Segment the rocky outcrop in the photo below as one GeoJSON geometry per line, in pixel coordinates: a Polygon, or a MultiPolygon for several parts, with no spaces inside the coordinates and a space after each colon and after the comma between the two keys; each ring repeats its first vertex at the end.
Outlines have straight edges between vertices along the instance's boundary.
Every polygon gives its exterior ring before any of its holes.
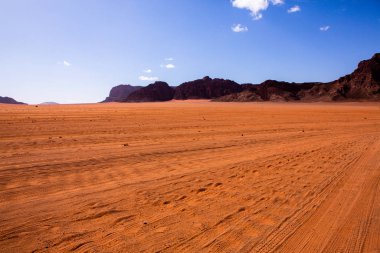
{"type": "Polygon", "coordinates": [[[333,82],[326,86],[330,95],[333,100],[380,100],[380,54],[375,54],[371,59],[363,61],[358,64],[358,68],[351,74],[345,76],[333,82]]]}
{"type": "Polygon", "coordinates": [[[230,94],[216,99],[213,101],[226,102],[250,102],[255,101],[259,102],[264,100],[258,94],[249,90],[244,90],[244,91],[237,93],[230,94]]]}
{"type": "Polygon", "coordinates": [[[243,92],[220,97],[215,101],[237,101],[241,102],[256,101],[361,101],[380,101],[380,54],[375,54],[371,59],[360,62],[356,70],[351,74],[345,76],[335,81],[327,83],[290,83],[271,80],[266,81],[258,85],[246,84],[243,87],[243,92]]]}
{"type": "Polygon", "coordinates": [[[209,99],[216,98],[234,93],[240,92],[243,90],[241,85],[235,82],[230,80],[220,79],[212,79],[207,76],[202,79],[200,79],[184,83],[175,88],[174,99],[182,100],[187,99],[209,99]]]}
{"type": "Polygon", "coordinates": [[[345,76],[334,81],[326,83],[313,82],[307,83],[291,83],[272,80],[268,80],[260,84],[244,84],[240,85],[234,81],[217,78],[213,79],[207,76],[203,78],[183,83],[175,88],[170,87],[166,82],[156,82],[145,87],[126,85],[120,85],[111,89],[110,96],[103,102],[140,102],[167,101],[173,99],[183,100],[188,99],[212,99],[216,101],[238,101],[242,102],[257,101],[361,101],[380,101],[380,54],[375,54],[371,59],[360,62],[356,70],[351,74],[345,76]]]}
{"type": "Polygon", "coordinates": [[[244,84],[243,88],[243,92],[226,96],[217,99],[215,100],[228,102],[235,101],[243,102],[258,101],[296,101],[301,100],[300,93],[301,92],[309,90],[316,85],[318,85],[321,83],[291,83],[272,80],[268,80],[258,85],[250,84],[244,84]]]}
{"type": "Polygon", "coordinates": [[[19,102],[12,98],[8,97],[1,97],[0,95],[0,103],[9,104],[24,104],[26,103],[19,102]]]}
{"type": "Polygon", "coordinates": [[[134,86],[127,84],[122,84],[112,88],[110,92],[108,97],[103,101],[101,102],[122,102],[126,101],[127,97],[132,93],[142,88],[141,86],[134,86]]]}
{"type": "Polygon", "coordinates": [[[165,82],[158,81],[154,83],[140,89],[131,93],[125,100],[127,102],[147,102],[164,101],[168,101],[173,99],[174,93],[174,89],[171,87],[165,82]]]}

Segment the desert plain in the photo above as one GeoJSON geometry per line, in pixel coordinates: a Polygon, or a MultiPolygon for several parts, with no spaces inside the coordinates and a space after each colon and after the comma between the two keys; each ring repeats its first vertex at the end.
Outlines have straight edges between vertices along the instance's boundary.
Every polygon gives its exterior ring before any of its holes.
{"type": "Polygon", "coordinates": [[[220,103],[204,101],[172,101],[161,103],[139,103],[29,106],[25,105],[0,105],[0,252],[380,252],[380,103],[220,103]]]}

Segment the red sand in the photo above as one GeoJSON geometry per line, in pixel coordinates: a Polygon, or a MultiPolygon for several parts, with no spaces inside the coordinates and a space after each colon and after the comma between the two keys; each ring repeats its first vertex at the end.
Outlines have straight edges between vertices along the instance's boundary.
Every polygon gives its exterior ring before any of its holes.
{"type": "Polygon", "coordinates": [[[31,106],[0,105],[0,252],[7,252],[140,252],[274,252],[380,252],[380,104],[325,104],[217,103],[188,101],[184,102],[121,104],[31,106]]]}

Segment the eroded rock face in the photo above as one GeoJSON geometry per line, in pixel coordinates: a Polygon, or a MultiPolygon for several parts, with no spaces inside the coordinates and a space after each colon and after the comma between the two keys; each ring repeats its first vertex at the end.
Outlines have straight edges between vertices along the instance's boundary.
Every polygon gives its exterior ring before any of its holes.
{"type": "Polygon", "coordinates": [[[131,93],[138,90],[142,88],[141,86],[134,86],[127,84],[122,84],[112,88],[110,92],[108,97],[103,101],[101,102],[124,102],[131,93]]]}
{"type": "Polygon", "coordinates": [[[268,80],[258,85],[250,84],[246,84],[242,85],[243,91],[237,94],[233,94],[221,97],[216,101],[236,101],[240,102],[259,101],[296,101],[301,100],[300,93],[309,90],[316,85],[320,83],[293,83],[283,82],[272,80],[268,80]]]}
{"type": "Polygon", "coordinates": [[[273,80],[268,80],[260,84],[257,88],[258,93],[263,100],[276,101],[280,100],[281,101],[296,101],[302,99],[298,96],[298,92],[310,89],[318,83],[293,83],[281,82],[273,80]]]}
{"type": "Polygon", "coordinates": [[[260,102],[258,101],[263,101],[261,97],[256,93],[248,90],[244,90],[244,91],[237,93],[235,93],[220,97],[220,98],[215,99],[215,101],[224,102],[251,102],[255,101],[260,102]]]}
{"type": "Polygon", "coordinates": [[[174,89],[171,87],[165,82],[158,81],[154,83],[140,89],[131,93],[126,99],[125,101],[128,102],[147,102],[164,101],[168,101],[173,99],[174,93],[174,89]]]}
{"type": "Polygon", "coordinates": [[[175,88],[170,87],[166,82],[156,82],[145,87],[126,85],[120,85],[111,89],[110,96],[103,102],[109,102],[113,101],[120,102],[140,102],[167,101],[173,99],[183,100],[188,99],[213,99],[217,101],[239,101],[243,102],[256,101],[346,101],[353,100],[380,101],[380,54],[375,54],[371,59],[360,62],[356,70],[352,73],[332,82],[324,83],[313,82],[309,83],[291,83],[272,80],[268,80],[260,84],[244,84],[240,85],[234,81],[222,79],[213,79],[207,76],[203,78],[183,83],[175,88]]]}
{"type": "Polygon", "coordinates": [[[26,103],[19,102],[12,98],[8,97],[1,97],[0,95],[0,103],[9,104],[24,104],[26,103]]]}
{"type": "Polygon", "coordinates": [[[352,73],[332,82],[324,83],[293,83],[281,82],[273,80],[268,80],[258,85],[246,84],[242,85],[244,90],[241,94],[234,94],[221,97],[216,101],[238,101],[242,102],[255,101],[348,101],[352,100],[375,101],[380,101],[380,54],[375,54],[371,59],[360,62],[356,70],[352,73]]]}
{"type": "Polygon", "coordinates": [[[216,98],[234,93],[240,92],[243,90],[241,85],[235,82],[230,80],[220,79],[212,79],[207,76],[202,79],[198,79],[193,81],[187,82],[184,83],[175,88],[175,93],[174,98],[179,100],[190,99],[209,99],[216,98]]]}
{"type": "Polygon", "coordinates": [[[358,64],[358,68],[351,74],[343,77],[332,83],[332,89],[335,90],[335,95],[334,100],[355,99],[375,100],[380,99],[380,54],[375,54],[371,59],[362,61],[358,64]]]}

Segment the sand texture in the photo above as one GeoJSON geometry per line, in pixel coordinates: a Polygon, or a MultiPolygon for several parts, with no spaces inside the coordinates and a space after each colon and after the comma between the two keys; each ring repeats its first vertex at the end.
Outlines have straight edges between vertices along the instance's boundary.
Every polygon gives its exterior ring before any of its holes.
{"type": "Polygon", "coordinates": [[[380,252],[380,103],[317,103],[313,104],[259,103],[215,103],[203,101],[174,102],[148,103],[26,106],[22,105],[0,105],[0,252],[345,252],[380,252]]]}

